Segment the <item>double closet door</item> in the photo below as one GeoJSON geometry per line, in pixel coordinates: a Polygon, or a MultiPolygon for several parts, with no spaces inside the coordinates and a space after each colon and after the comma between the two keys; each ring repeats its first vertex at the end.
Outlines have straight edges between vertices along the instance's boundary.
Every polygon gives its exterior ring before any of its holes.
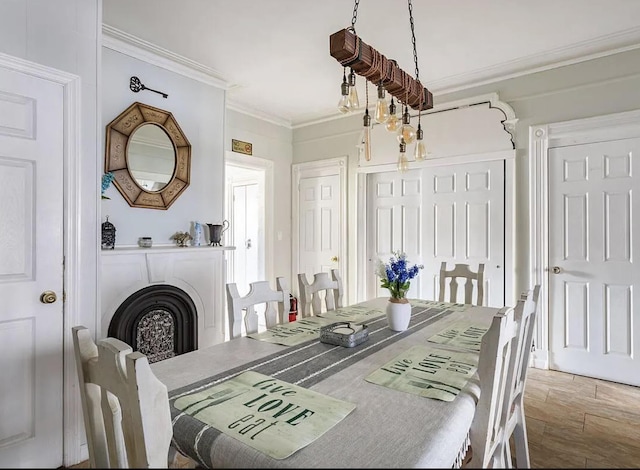
{"type": "Polygon", "coordinates": [[[498,307],[505,306],[505,160],[494,160],[482,162],[446,165],[410,170],[404,173],[394,172],[369,173],[367,183],[367,297],[386,296],[388,292],[380,287],[379,278],[374,275],[376,260],[387,261],[394,251],[404,251],[410,263],[423,264],[424,268],[411,283],[409,298],[437,299],[439,292],[439,273],[441,262],[446,261],[450,270],[455,263],[468,263],[473,271],[477,270],[479,263],[485,263],[484,279],[485,305],[498,307]]]}

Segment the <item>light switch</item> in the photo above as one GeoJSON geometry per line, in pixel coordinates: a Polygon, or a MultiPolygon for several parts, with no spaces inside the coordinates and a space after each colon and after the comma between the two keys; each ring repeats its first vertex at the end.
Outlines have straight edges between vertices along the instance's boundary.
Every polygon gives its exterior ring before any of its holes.
{"type": "Polygon", "coordinates": [[[277,234],[277,240],[280,241],[281,241],[283,236],[282,231],[278,231],[277,234]]]}

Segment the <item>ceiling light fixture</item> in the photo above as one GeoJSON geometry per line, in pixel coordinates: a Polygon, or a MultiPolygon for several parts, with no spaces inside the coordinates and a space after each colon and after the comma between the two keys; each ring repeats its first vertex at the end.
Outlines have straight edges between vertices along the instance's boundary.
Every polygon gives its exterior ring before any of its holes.
{"type": "MultiPolygon", "coordinates": [[[[355,89],[355,74],[363,76],[369,82],[377,86],[378,92],[378,99],[376,104],[375,119],[378,123],[383,123],[390,132],[396,132],[400,147],[398,169],[404,172],[407,168],[406,145],[417,140],[414,156],[418,160],[423,160],[426,155],[426,149],[423,140],[423,131],[421,127],[421,112],[433,108],[433,97],[431,92],[421,84],[419,77],[418,58],[416,48],[412,2],[408,0],[408,5],[415,69],[415,79],[400,68],[395,60],[389,59],[372,47],[362,41],[357,35],[355,29],[358,8],[360,0],[355,0],[351,26],[330,35],[330,54],[345,68],[350,67],[349,83],[343,73],[342,96],[339,106],[340,111],[344,113],[353,110],[356,106],[343,107],[345,95],[350,95],[349,88],[355,89]],[[401,127],[395,114],[394,96],[404,108],[401,127]],[[411,126],[410,121],[409,107],[418,111],[418,130],[411,126]],[[390,105],[386,103],[385,90],[392,96],[390,105]]],[[[365,136],[369,133],[370,126],[366,124],[371,121],[368,111],[368,97],[365,111],[365,136]]],[[[347,96],[346,103],[353,104],[347,96]]],[[[370,145],[370,140],[365,146],[370,145]]]]}

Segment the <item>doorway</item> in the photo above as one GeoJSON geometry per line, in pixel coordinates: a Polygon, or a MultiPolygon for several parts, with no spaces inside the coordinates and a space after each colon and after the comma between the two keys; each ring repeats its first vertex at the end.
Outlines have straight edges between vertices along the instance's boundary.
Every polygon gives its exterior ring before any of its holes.
{"type": "Polygon", "coordinates": [[[637,232],[640,180],[633,170],[640,158],[640,110],[618,114],[534,127],[530,129],[532,193],[532,264],[535,283],[542,286],[534,359],[536,366],[639,386],[640,361],[637,357],[640,341],[637,279],[640,271],[632,259],[640,241],[631,234],[637,232]]]}
{"type": "MultiPolygon", "coordinates": [[[[244,296],[248,293],[250,282],[266,280],[275,285],[272,263],[273,257],[272,227],[273,199],[273,162],[255,157],[246,157],[228,152],[225,159],[225,172],[226,190],[225,219],[229,221],[228,238],[236,249],[228,251],[227,282],[233,282],[237,284],[239,294],[244,296]]],[[[229,334],[226,326],[225,335],[229,334]]]]}

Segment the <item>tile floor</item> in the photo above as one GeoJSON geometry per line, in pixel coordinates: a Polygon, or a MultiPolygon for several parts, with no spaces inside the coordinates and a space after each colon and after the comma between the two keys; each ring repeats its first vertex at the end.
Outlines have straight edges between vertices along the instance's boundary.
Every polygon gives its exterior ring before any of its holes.
{"type": "MultiPolygon", "coordinates": [[[[561,372],[530,368],[528,374],[525,396],[525,411],[532,468],[640,468],[640,388],[561,372]]],[[[192,468],[193,462],[188,459],[179,459],[172,468],[192,468]]],[[[89,468],[87,461],[70,468],[89,468]]]]}
{"type": "Polygon", "coordinates": [[[561,372],[531,368],[529,372],[525,392],[525,411],[532,468],[640,468],[640,388],[561,372]]]}

